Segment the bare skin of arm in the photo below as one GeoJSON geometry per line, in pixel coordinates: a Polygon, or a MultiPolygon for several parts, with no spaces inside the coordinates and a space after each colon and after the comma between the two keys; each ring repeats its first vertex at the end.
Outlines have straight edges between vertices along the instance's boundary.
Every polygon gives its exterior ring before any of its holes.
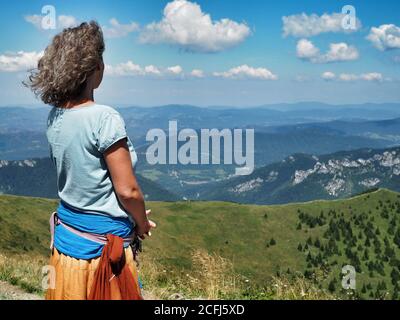
{"type": "Polygon", "coordinates": [[[146,212],[144,198],[134,173],[130,154],[126,139],[122,139],[114,144],[108,149],[104,153],[103,155],[109,170],[114,188],[119,200],[125,209],[132,217],[136,223],[136,231],[139,237],[143,239],[146,235],[150,235],[150,229],[156,226],[152,221],[148,220],[147,216],[151,211],[146,212]]]}

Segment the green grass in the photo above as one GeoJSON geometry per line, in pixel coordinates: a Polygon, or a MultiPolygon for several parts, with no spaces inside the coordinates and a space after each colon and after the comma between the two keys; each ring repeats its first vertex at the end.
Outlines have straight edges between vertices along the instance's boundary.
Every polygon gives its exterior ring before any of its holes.
{"type": "Polygon", "coordinates": [[[37,198],[2,195],[0,199],[0,251],[15,254],[27,253],[34,255],[47,255],[50,242],[49,235],[49,222],[50,214],[57,208],[57,201],[45,199],[37,198]]]}
{"type": "MultiPolygon", "coordinates": [[[[395,204],[400,202],[400,195],[387,190],[380,190],[375,192],[358,196],[348,200],[330,201],[316,201],[307,203],[273,206],[260,206],[218,202],[178,202],[174,203],[152,202],[147,203],[148,208],[152,209],[152,218],[158,225],[151,239],[145,242],[143,256],[146,260],[156,261],[160,270],[166,269],[169,274],[179,277],[194,270],[193,254],[198,249],[203,249],[210,254],[214,254],[232,263],[232,271],[247,283],[246,296],[262,298],[257,292],[268,297],[269,287],[277,275],[282,279],[301,278],[306,270],[316,275],[310,278],[316,287],[326,290],[330,281],[336,278],[335,294],[340,294],[340,274],[342,265],[351,263],[344,253],[347,240],[343,237],[336,243],[342,255],[334,254],[323,259],[326,265],[308,266],[307,256],[309,252],[315,257],[322,249],[312,246],[306,251],[298,251],[298,244],[304,245],[309,237],[314,240],[318,237],[324,246],[329,241],[325,234],[328,228],[328,222],[334,218],[328,215],[329,211],[334,211],[352,226],[355,236],[363,229],[355,224],[354,218],[364,213],[368,222],[374,218],[374,227],[379,226],[381,233],[378,238],[384,249],[383,240],[387,235],[395,252],[395,258],[399,257],[400,250],[393,242],[393,236],[388,234],[389,220],[393,218],[400,223],[400,215],[396,211],[395,204]],[[300,221],[299,211],[316,218],[323,211],[327,222],[320,226],[310,227],[303,223],[300,231],[297,227],[300,221]],[[381,216],[384,205],[389,213],[390,219],[381,216]],[[276,245],[271,245],[271,239],[275,239],[276,245]]],[[[0,252],[11,255],[20,254],[47,256],[49,239],[48,218],[57,205],[56,201],[34,198],[9,196],[3,195],[0,199],[0,252]]],[[[362,298],[372,298],[368,295],[375,292],[379,282],[384,281],[391,296],[394,290],[390,275],[393,267],[389,261],[384,261],[385,274],[381,275],[376,272],[371,276],[363,260],[361,266],[362,272],[357,275],[357,289],[355,294],[362,298]],[[363,284],[371,283],[372,289],[365,294],[360,293],[363,284]]],[[[384,255],[375,255],[371,246],[371,260],[384,259],[384,255]]],[[[357,243],[356,247],[364,242],[364,238],[357,243]]]]}
{"type": "Polygon", "coordinates": [[[27,254],[20,254],[18,255],[0,255],[0,280],[8,282],[12,285],[17,286],[29,293],[43,294],[42,287],[42,267],[48,264],[48,258],[40,255],[33,257],[27,254]]]}

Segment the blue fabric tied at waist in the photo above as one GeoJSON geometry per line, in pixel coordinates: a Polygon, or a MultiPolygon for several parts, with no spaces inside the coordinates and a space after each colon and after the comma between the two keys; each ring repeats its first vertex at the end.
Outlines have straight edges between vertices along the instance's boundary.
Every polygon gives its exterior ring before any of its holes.
{"type": "MultiPolygon", "coordinates": [[[[113,234],[122,238],[126,238],[133,233],[134,225],[129,218],[121,218],[84,212],[78,210],[70,206],[61,200],[57,209],[57,216],[63,223],[75,229],[88,233],[107,235],[108,234],[113,234]]],[[[66,229],[63,225],[60,224],[55,226],[54,245],[58,251],[66,255],[74,258],[87,260],[99,257],[101,256],[104,245],[98,243],[81,237],[66,229]]]]}

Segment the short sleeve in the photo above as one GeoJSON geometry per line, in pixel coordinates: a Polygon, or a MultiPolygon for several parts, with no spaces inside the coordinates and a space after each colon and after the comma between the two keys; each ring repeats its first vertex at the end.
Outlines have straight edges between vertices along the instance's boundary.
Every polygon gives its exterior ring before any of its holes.
{"type": "Polygon", "coordinates": [[[136,166],[138,161],[138,157],[135,149],[132,143],[132,142],[128,136],[128,144],[129,150],[131,155],[132,165],[135,169],[136,166]]]}
{"type": "Polygon", "coordinates": [[[103,119],[100,124],[98,132],[97,143],[97,147],[99,152],[103,153],[110,147],[115,143],[124,138],[127,138],[127,133],[125,123],[123,119],[119,113],[115,112],[116,113],[108,113],[103,119]]]}

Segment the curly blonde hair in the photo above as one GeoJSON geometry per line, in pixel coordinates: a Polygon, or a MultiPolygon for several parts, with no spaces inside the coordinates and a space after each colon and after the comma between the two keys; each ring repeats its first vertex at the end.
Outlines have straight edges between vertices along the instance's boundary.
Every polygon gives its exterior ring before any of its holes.
{"type": "Polygon", "coordinates": [[[103,34],[101,28],[98,23],[93,21],[83,23],[77,27],[65,29],[54,37],[51,43],[45,50],[43,57],[39,60],[37,69],[31,69],[28,81],[23,84],[29,88],[45,103],[57,107],[63,107],[67,102],[78,98],[86,86],[88,77],[90,77],[102,61],[103,53],[105,49],[103,34]]]}

